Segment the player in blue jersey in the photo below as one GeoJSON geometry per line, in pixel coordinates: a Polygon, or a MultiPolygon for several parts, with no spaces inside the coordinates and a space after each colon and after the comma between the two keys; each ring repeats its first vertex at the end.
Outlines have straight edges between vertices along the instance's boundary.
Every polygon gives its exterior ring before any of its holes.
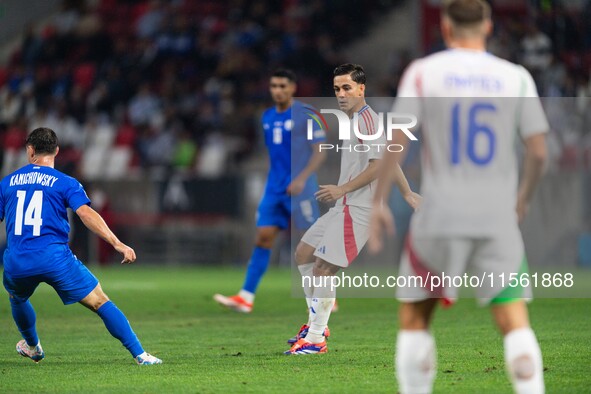
{"type": "Polygon", "coordinates": [[[315,129],[311,141],[307,137],[307,121],[311,112],[303,104],[293,98],[296,90],[296,76],[291,70],[279,69],[274,72],[270,79],[270,93],[275,105],[266,110],[262,117],[262,127],[270,161],[270,167],[265,192],[258,208],[257,231],[254,249],[247,270],[243,286],[238,294],[230,297],[219,294],[214,294],[214,300],[222,305],[239,312],[248,313],[252,311],[256,289],[268,266],[272,247],[278,233],[288,227],[291,219],[296,229],[302,233],[314,223],[319,215],[319,210],[314,194],[318,190],[317,179],[315,173],[325,158],[325,152],[320,152],[318,145],[326,139],[323,129],[315,129]]]}
{"type": "Polygon", "coordinates": [[[0,221],[5,220],[8,243],[4,255],[3,283],[9,295],[13,318],[23,338],[15,347],[18,353],[39,363],[45,356],[36,331],[36,314],[29,299],[39,284],[45,282],[54,288],[65,305],[78,302],[99,315],[109,332],[125,346],[139,365],[161,364],[161,360],[145,352],[125,316],[103,291],[96,277],[77,259],[68,246],[68,236],[70,228],[67,215],[67,207],[76,212],[86,227],[109,243],[123,255],[122,263],[132,263],[137,258],[134,250],[120,241],[112,232],[99,214],[90,207],[90,202],[80,182],[54,169],[55,158],[59,151],[57,135],[50,128],[37,128],[31,132],[26,141],[26,148],[29,164],[4,178],[0,183],[0,221]]]}

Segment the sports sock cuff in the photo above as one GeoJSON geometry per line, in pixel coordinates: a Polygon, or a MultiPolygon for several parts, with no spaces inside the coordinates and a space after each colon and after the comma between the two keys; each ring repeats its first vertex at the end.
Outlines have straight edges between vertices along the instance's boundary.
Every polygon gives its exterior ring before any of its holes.
{"type": "Polygon", "coordinates": [[[116,306],[115,305],[112,301],[109,300],[98,308],[97,310],[97,314],[102,317],[105,313],[109,313],[107,312],[116,306]]]}
{"type": "Polygon", "coordinates": [[[298,265],[298,269],[302,276],[309,276],[311,277],[313,273],[314,263],[308,263],[306,264],[298,265]]]}
{"type": "Polygon", "coordinates": [[[251,304],[254,302],[255,294],[249,291],[243,289],[239,291],[238,295],[242,298],[248,303],[251,304]]]}

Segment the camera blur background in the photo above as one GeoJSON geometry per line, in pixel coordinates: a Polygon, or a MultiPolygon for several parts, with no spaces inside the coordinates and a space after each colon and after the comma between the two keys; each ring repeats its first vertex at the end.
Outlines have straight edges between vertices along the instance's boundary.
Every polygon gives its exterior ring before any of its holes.
{"type": "MultiPolygon", "coordinates": [[[[298,74],[298,97],[332,96],[332,68],[343,62],[362,63],[368,75],[368,97],[394,97],[401,74],[412,59],[442,49],[437,0],[71,0],[4,0],[0,2],[0,158],[2,177],[26,163],[23,144],[27,132],[42,125],[56,130],[62,146],[55,167],[79,179],[86,186],[94,207],[122,239],[136,248],[141,261],[162,264],[209,264],[246,262],[254,234],[254,214],[264,186],[268,163],[259,123],[261,112],[271,104],[268,92],[268,74],[279,65],[291,68],[298,74]]],[[[488,47],[492,53],[527,67],[533,74],[541,96],[566,98],[546,101],[552,128],[549,136],[550,162],[547,176],[538,192],[524,230],[531,265],[591,265],[591,60],[591,0],[492,0],[495,28],[488,47]]],[[[106,264],[117,260],[110,247],[91,236],[74,217],[72,247],[81,260],[106,264]]],[[[391,202],[398,221],[399,237],[404,233],[410,212],[395,194],[391,202]]],[[[405,167],[413,184],[418,185],[420,172],[414,154],[405,167]]],[[[275,261],[290,261],[288,245],[275,252],[275,261]]],[[[2,228],[0,247],[6,243],[2,228]]]]}

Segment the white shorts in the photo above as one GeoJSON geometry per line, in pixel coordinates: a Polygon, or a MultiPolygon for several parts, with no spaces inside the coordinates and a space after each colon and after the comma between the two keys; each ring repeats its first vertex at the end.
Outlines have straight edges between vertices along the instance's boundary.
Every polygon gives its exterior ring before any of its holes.
{"type": "Polygon", "coordinates": [[[408,235],[401,261],[399,276],[406,276],[408,286],[397,288],[397,298],[404,302],[414,302],[432,298],[442,298],[451,303],[457,299],[462,288],[471,288],[481,305],[498,302],[502,303],[516,298],[531,299],[531,287],[509,286],[511,275],[519,277],[522,273],[527,273],[527,265],[521,233],[517,227],[497,236],[484,238],[425,236],[418,234],[408,235]],[[411,276],[415,278],[419,275],[423,280],[410,280],[411,276]]]}
{"type": "Polygon", "coordinates": [[[334,265],[341,267],[348,267],[357,256],[367,241],[369,236],[369,230],[370,208],[366,208],[353,206],[336,206],[332,208],[312,225],[303,236],[301,241],[315,248],[314,256],[318,257],[334,265]]]}

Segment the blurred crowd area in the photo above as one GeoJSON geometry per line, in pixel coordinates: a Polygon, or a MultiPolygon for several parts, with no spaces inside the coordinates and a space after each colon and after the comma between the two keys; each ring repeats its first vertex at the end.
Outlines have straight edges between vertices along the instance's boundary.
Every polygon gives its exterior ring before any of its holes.
{"type": "MultiPolygon", "coordinates": [[[[331,86],[326,81],[335,65],[348,61],[341,51],[358,38],[382,15],[404,0],[228,0],[64,0],[60,10],[46,22],[28,25],[18,48],[0,69],[0,133],[3,174],[23,164],[22,145],[27,132],[41,125],[55,129],[62,142],[57,168],[86,180],[117,178],[146,173],[164,179],[172,172],[184,171],[203,176],[216,177],[231,171],[260,150],[259,115],[270,102],[268,95],[268,74],[279,65],[293,68],[298,74],[298,96],[332,96],[331,86]]],[[[557,112],[552,135],[557,167],[578,169],[589,164],[583,146],[591,152],[588,103],[584,98],[591,95],[591,0],[581,0],[579,9],[566,8],[556,0],[531,0],[527,15],[495,14],[495,32],[489,46],[493,53],[526,66],[534,75],[541,95],[579,97],[574,111],[557,112]],[[569,130],[561,127],[564,114],[569,114],[569,130]]],[[[393,53],[390,62],[390,75],[386,76],[377,91],[381,95],[395,95],[400,75],[411,59],[410,51],[393,53]]],[[[429,53],[443,48],[435,23],[429,53]]]]}
{"type": "MultiPolygon", "coordinates": [[[[591,170],[591,0],[527,0],[521,1],[489,0],[492,6],[494,29],[488,43],[488,49],[492,54],[524,66],[533,76],[540,96],[551,98],[543,101],[551,126],[548,138],[551,170],[591,170]]],[[[383,83],[385,95],[396,97],[398,84],[405,68],[413,60],[410,51],[400,51],[391,56],[388,76],[383,83]]],[[[445,49],[439,26],[439,12],[426,16],[424,22],[427,26],[424,53],[429,54],[445,49]]]]}
{"type": "Polygon", "coordinates": [[[4,170],[17,167],[23,156],[19,155],[26,132],[40,126],[53,127],[62,141],[57,167],[84,179],[109,178],[139,173],[167,176],[171,169],[194,172],[206,176],[219,176],[254,152],[260,143],[258,119],[263,108],[269,105],[268,74],[278,66],[286,66],[298,71],[298,95],[311,96],[331,94],[331,86],[325,82],[335,65],[345,61],[338,51],[365,30],[371,20],[394,5],[398,0],[379,0],[360,1],[286,0],[146,0],[142,1],[108,0],[92,1],[66,0],[57,14],[44,24],[28,26],[20,44],[5,67],[0,68],[0,135],[4,149],[4,170]]]}

